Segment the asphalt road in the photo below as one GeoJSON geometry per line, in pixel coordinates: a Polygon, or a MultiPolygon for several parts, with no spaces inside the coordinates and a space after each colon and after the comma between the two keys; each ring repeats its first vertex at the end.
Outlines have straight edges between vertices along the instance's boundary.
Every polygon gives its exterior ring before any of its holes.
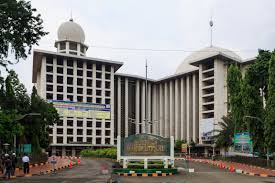
{"type": "MultiPolygon", "coordinates": [[[[275,178],[270,178],[256,177],[233,173],[205,164],[197,163],[191,163],[187,164],[183,161],[176,161],[176,166],[181,167],[187,168],[187,167],[195,169],[195,173],[191,173],[181,172],[180,174],[172,176],[162,177],[113,177],[121,183],[275,183],[275,178]]],[[[34,183],[106,183],[109,178],[110,178],[110,174],[106,175],[101,174],[100,168],[101,170],[102,165],[106,165],[110,167],[111,163],[106,161],[86,160],[82,160],[81,165],[76,167],[72,169],[67,169],[52,175],[46,175],[29,177],[19,178],[7,182],[34,183]]]]}

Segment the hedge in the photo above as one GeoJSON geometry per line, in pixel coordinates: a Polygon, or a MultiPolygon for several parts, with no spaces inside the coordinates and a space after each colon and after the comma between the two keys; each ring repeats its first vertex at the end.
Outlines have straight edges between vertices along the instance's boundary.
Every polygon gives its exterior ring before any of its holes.
{"type": "Polygon", "coordinates": [[[117,151],[116,153],[116,148],[105,148],[103,149],[99,149],[95,150],[91,149],[85,149],[80,152],[80,155],[83,157],[92,157],[103,158],[107,158],[116,159],[117,151]]]}

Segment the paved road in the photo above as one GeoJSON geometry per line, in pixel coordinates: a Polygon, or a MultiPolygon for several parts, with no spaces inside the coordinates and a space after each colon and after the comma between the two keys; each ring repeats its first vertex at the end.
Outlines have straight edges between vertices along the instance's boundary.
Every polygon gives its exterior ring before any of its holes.
{"type": "MultiPolygon", "coordinates": [[[[182,161],[177,161],[176,165],[180,167],[186,167],[195,168],[195,173],[186,173],[182,172],[178,175],[163,177],[117,177],[120,183],[275,183],[275,178],[269,178],[255,177],[233,173],[228,172],[224,170],[205,164],[197,163],[191,163],[187,165],[182,161]]],[[[8,182],[23,183],[106,183],[110,175],[102,175],[100,172],[100,167],[104,164],[110,166],[112,163],[104,161],[88,160],[82,160],[81,165],[74,168],[72,170],[68,169],[62,171],[55,175],[47,175],[19,178],[8,182]]]]}

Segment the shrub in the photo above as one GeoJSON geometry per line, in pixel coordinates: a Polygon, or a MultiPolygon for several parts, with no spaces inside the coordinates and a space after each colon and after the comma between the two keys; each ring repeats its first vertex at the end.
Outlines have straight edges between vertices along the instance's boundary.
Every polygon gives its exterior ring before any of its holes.
{"type": "Polygon", "coordinates": [[[116,148],[106,148],[102,149],[95,149],[97,150],[89,149],[85,149],[80,152],[81,156],[84,157],[90,157],[107,158],[116,159],[116,148]]]}

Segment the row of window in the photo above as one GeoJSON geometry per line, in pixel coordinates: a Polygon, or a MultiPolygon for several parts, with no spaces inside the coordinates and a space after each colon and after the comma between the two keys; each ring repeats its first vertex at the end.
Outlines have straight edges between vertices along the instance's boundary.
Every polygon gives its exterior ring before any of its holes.
{"type": "MultiPolygon", "coordinates": [[[[64,64],[63,58],[61,57],[57,57],[57,65],[63,66],[64,64]]],[[[49,66],[49,64],[53,64],[53,57],[46,57],[46,62],[49,66]]],[[[83,62],[85,61],[79,60],[76,61],[77,64],[77,68],[83,68],[83,62]]],[[[67,66],[72,67],[73,67],[73,64],[74,60],[68,59],[67,62],[67,66]]],[[[102,64],[96,64],[96,69],[97,71],[101,71],[102,69],[102,64]]],[[[93,69],[93,63],[86,62],[87,64],[87,69],[93,69]]],[[[111,66],[109,65],[105,65],[105,71],[110,72],[111,72],[111,66]]]]}
{"type": "MultiPolygon", "coordinates": [[[[72,128],[68,128],[67,131],[67,135],[83,135],[83,129],[77,129],[77,130],[76,134],[73,133],[73,129],[72,128]]],[[[63,134],[63,128],[57,128],[56,134],[60,135],[63,134]]],[[[101,136],[102,134],[102,130],[98,130],[100,129],[96,130],[95,129],[96,136],[101,136]]],[[[86,135],[93,135],[92,130],[93,129],[87,129],[86,131],[86,135]]],[[[111,135],[111,131],[109,130],[105,130],[105,136],[109,136],[111,135]]],[[[49,134],[53,134],[53,132],[52,127],[49,131],[49,134]]]]}
{"type": "MultiPolygon", "coordinates": [[[[49,83],[53,83],[53,75],[49,74],[47,74],[46,77],[46,82],[49,83]]],[[[61,76],[57,75],[56,78],[56,82],[59,84],[63,84],[63,76],[61,76]]],[[[74,84],[74,80],[76,80],[72,77],[67,77],[67,83],[68,85],[72,85],[74,84]]],[[[77,85],[79,86],[83,86],[83,78],[76,78],[77,85]]],[[[89,87],[94,87],[92,86],[93,80],[91,79],[87,79],[86,82],[86,86],[89,87]]],[[[100,80],[96,80],[96,88],[101,88],[102,86],[102,81],[100,80]]],[[[111,82],[109,81],[105,81],[105,88],[110,89],[111,85],[111,82]]]]}
{"type": "MultiPolygon", "coordinates": [[[[62,94],[56,94],[56,100],[75,101],[74,100],[74,96],[72,95],[67,95],[67,97],[66,97],[62,94]]],[[[97,97],[95,103],[102,104],[111,104],[111,99],[109,98],[105,98],[105,101],[102,100],[102,98],[97,97]]],[[[49,100],[53,100],[53,93],[46,93],[46,99],[49,100]]],[[[77,96],[76,98],[76,102],[84,102],[84,97],[82,96],[77,96]]],[[[91,97],[86,97],[86,102],[92,103],[93,102],[93,98],[91,97]]]]}
{"type": "MultiPolygon", "coordinates": [[[[57,67],[57,73],[60,74],[64,74],[64,68],[62,67],[57,67]]],[[[53,66],[47,66],[46,68],[46,72],[51,73],[53,73],[53,66]]],[[[72,68],[68,68],[67,71],[67,75],[74,75],[73,69],[72,68]]],[[[101,79],[102,77],[102,73],[100,72],[96,72],[96,78],[101,79]]],[[[83,70],[77,70],[77,76],[83,76],[83,70]]],[[[92,71],[87,71],[86,74],[87,77],[93,77],[92,71]]],[[[105,75],[105,79],[110,80],[111,78],[111,74],[107,73],[105,75]]]]}
{"type": "MultiPolygon", "coordinates": [[[[69,118],[66,123],[68,127],[72,127],[74,126],[74,122],[73,120],[69,120],[69,118]]],[[[79,127],[83,127],[83,121],[81,120],[77,120],[76,122],[76,126],[79,127]]],[[[96,121],[96,126],[94,127],[98,128],[101,128],[102,126],[102,122],[98,121],[96,121]]],[[[64,122],[66,121],[60,120],[59,120],[56,125],[59,126],[64,126],[64,122]]],[[[87,121],[86,124],[87,127],[93,127],[93,121],[87,121]]],[[[109,122],[105,122],[105,128],[109,128],[111,127],[111,123],[109,122]]]]}
{"type": "MultiPolygon", "coordinates": [[[[58,136],[57,139],[56,138],[58,144],[62,144],[64,143],[63,141],[64,137],[60,136],[58,136]]],[[[73,137],[67,137],[67,143],[73,143],[76,141],[73,141],[73,137]]],[[[87,137],[86,140],[86,142],[92,143],[93,139],[92,137],[87,137]]],[[[96,144],[102,144],[101,141],[102,138],[96,138],[96,144]]],[[[76,142],[83,142],[83,137],[77,137],[76,142]]],[[[105,144],[110,144],[110,138],[105,138],[105,144]]],[[[50,143],[53,143],[53,138],[54,137],[50,136],[50,143]]]]}

